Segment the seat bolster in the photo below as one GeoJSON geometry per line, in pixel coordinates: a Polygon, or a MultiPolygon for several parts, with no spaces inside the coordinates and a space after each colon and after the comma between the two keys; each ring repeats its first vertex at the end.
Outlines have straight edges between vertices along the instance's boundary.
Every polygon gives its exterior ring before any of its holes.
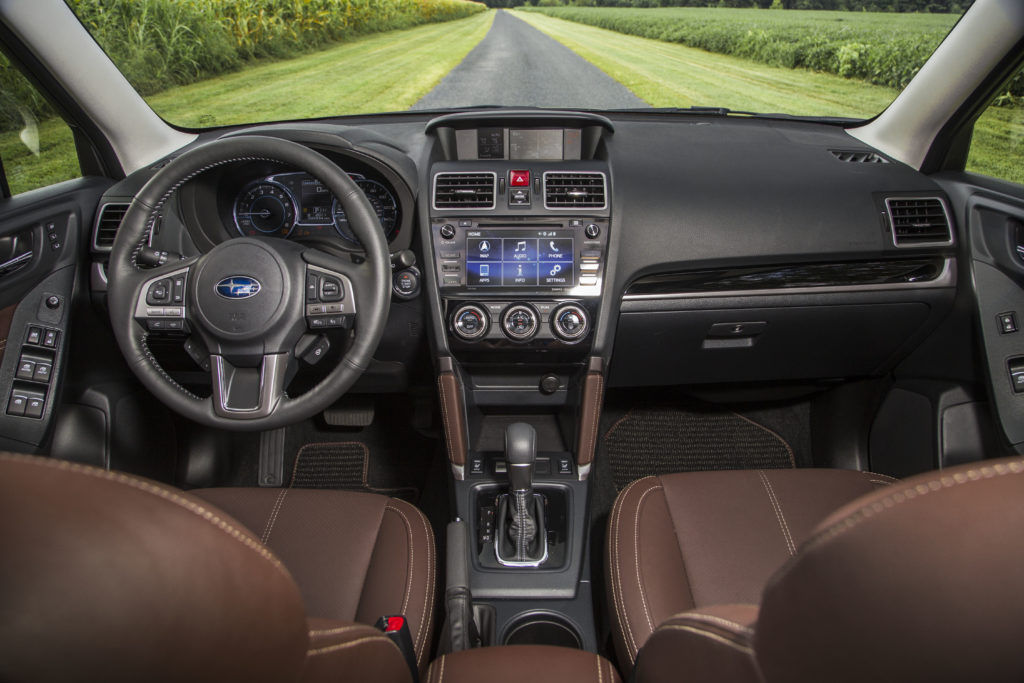
{"type": "Polygon", "coordinates": [[[585,651],[566,648],[540,645],[512,645],[472,649],[444,655],[432,663],[426,679],[427,683],[477,683],[484,680],[490,683],[522,683],[525,679],[531,683],[622,683],[611,662],[598,655],[585,651]]]}
{"type": "Polygon", "coordinates": [[[652,683],[680,679],[680,667],[685,667],[687,683],[727,681],[735,683],[757,683],[762,680],[756,663],[752,642],[759,608],[753,604],[712,606],[691,610],[674,616],[660,625],[648,639],[638,655],[634,676],[635,683],[652,683]]]}
{"type": "Polygon", "coordinates": [[[321,681],[338,681],[340,676],[347,680],[381,683],[411,683],[411,673],[399,648],[376,627],[350,622],[321,619],[309,619],[309,644],[301,681],[305,683],[317,683],[321,681]]]}
{"type": "Polygon", "coordinates": [[[627,669],[631,666],[637,652],[659,624],[672,615],[694,607],[686,572],[661,480],[653,476],[635,481],[620,494],[611,513],[606,541],[607,574],[606,587],[608,604],[614,610],[613,631],[616,652],[620,665],[627,669]]]}
{"type": "Polygon", "coordinates": [[[421,511],[405,501],[391,498],[387,500],[376,542],[367,572],[355,620],[362,623],[375,623],[379,617],[389,614],[401,614],[406,617],[417,658],[417,663],[422,673],[429,661],[436,592],[435,542],[430,524],[421,511]]]}

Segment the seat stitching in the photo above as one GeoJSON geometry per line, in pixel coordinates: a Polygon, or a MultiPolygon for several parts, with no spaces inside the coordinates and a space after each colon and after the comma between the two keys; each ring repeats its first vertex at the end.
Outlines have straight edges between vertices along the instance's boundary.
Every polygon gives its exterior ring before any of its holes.
{"type": "Polygon", "coordinates": [[[678,620],[691,620],[699,622],[703,621],[719,625],[724,627],[738,630],[748,635],[753,633],[753,630],[749,627],[727,619],[703,613],[687,613],[673,617],[673,621],[678,620]]]}
{"type": "Polygon", "coordinates": [[[337,635],[341,633],[353,630],[372,628],[368,626],[360,624],[361,625],[354,625],[329,629],[317,630],[310,630],[308,634],[312,637],[319,637],[331,635],[337,635]]]}
{"type": "MultiPolygon", "coordinates": [[[[632,487],[632,483],[615,502],[611,516],[609,532],[609,567],[612,575],[610,579],[614,608],[621,624],[625,624],[626,618],[624,611],[620,609],[620,601],[619,594],[621,590],[619,583],[621,574],[618,570],[617,539],[618,522],[626,495],[632,487]]],[[[626,641],[626,632],[621,628],[623,639],[626,643],[628,652],[628,641],[626,641]]]]}
{"type": "Polygon", "coordinates": [[[417,509],[421,523],[424,528],[427,547],[427,566],[426,589],[424,593],[423,612],[421,618],[416,642],[419,649],[417,659],[418,664],[426,649],[427,627],[429,615],[433,607],[433,598],[434,566],[431,560],[434,556],[434,549],[432,536],[425,515],[417,509]],[[428,597],[430,604],[428,608],[428,597]]]}
{"type": "Polygon", "coordinates": [[[411,593],[414,562],[414,552],[411,525],[404,512],[388,503],[385,503],[385,509],[395,512],[401,516],[404,522],[406,528],[409,551],[409,561],[407,583],[400,610],[403,615],[406,613],[409,597],[411,593]]]}
{"type": "Polygon", "coordinates": [[[898,478],[883,474],[864,470],[861,470],[862,474],[869,475],[881,478],[893,483],[896,483],[900,481],[898,478]]]}
{"type": "Polygon", "coordinates": [[[944,475],[921,484],[895,492],[852,513],[834,524],[807,543],[807,547],[815,547],[820,544],[838,537],[855,528],[864,522],[902,504],[940,490],[953,488],[970,483],[1024,473],[1024,460],[1015,460],[1005,464],[1000,464],[973,469],[951,475],[944,475]]]}
{"type": "Polygon", "coordinates": [[[655,628],[650,613],[640,573],[639,552],[639,519],[643,503],[648,494],[656,490],[663,490],[663,486],[658,482],[656,485],[649,488],[642,494],[637,504],[634,519],[634,556],[636,577],[642,605],[649,628],[653,633],[655,628]]]}
{"type": "Polygon", "coordinates": [[[868,479],[869,483],[891,486],[898,482],[895,480],[890,480],[868,479]]]}
{"type": "Polygon", "coordinates": [[[775,512],[780,527],[786,542],[787,549],[790,556],[795,555],[796,550],[795,545],[788,526],[783,515],[780,504],[776,496],[773,488],[771,484],[763,470],[758,470],[758,474],[767,493],[771,504],[775,512]]]}
{"type": "Polygon", "coordinates": [[[307,656],[315,656],[339,651],[357,645],[368,642],[380,642],[389,644],[397,648],[389,638],[383,635],[368,636],[344,643],[340,643],[315,649],[311,649],[307,651],[307,656]]]}
{"type": "Polygon", "coordinates": [[[787,451],[790,463],[793,468],[796,468],[794,452],[788,442],[776,432],[769,428],[749,418],[734,411],[729,411],[738,418],[770,434],[780,441],[787,451]]]}
{"type": "Polygon", "coordinates": [[[601,660],[600,656],[595,655],[596,659],[598,676],[598,683],[603,683],[603,674],[601,664],[601,660]]]}
{"type": "Polygon", "coordinates": [[[438,676],[437,683],[442,683],[444,675],[444,671],[446,658],[446,655],[442,655],[440,663],[439,673],[438,676]]]}
{"type": "Polygon", "coordinates": [[[745,653],[749,655],[753,655],[753,649],[740,643],[718,634],[698,627],[694,625],[684,625],[668,624],[660,627],[658,631],[667,630],[680,630],[689,632],[697,635],[706,637],[719,643],[724,644],[745,653]]]}
{"type": "Polygon", "coordinates": [[[291,576],[280,561],[270,550],[248,535],[226,521],[211,510],[195,503],[163,487],[123,474],[96,469],[65,461],[41,461],[30,457],[11,454],[1,454],[0,460],[17,462],[64,471],[72,472],[122,485],[151,494],[174,504],[210,523],[247,548],[255,552],[273,565],[292,581],[291,576]]]}
{"type": "Polygon", "coordinates": [[[639,649],[626,607],[622,582],[621,557],[619,550],[622,510],[625,506],[625,501],[628,495],[637,484],[645,480],[641,479],[632,483],[623,493],[621,499],[623,504],[619,509],[615,524],[614,545],[615,563],[617,571],[617,581],[619,588],[619,602],[621,606],[622,619],[628,632],[629,638],[627,645],[627,652],[632,648],[630,656],[634,658],[639,649]]]}
{"type": "Polygon", "coordinates": [[[261,540],[264,544],[268,543],[272,531],[282,507],[283,509],[284,500],[289,490],[288,488],[284,488],[279,493],[272,508],[264,531],[261,536],[261,540]]]}
{"type": "Polygon", "coordinates": [[[621,580],[620,556],[618,551],[619,531],[622,510],[625,506],[625,501],[630,492],[641,480],[637,480],[629,485],[622,493],[614,506],[609,534],[611,538],[609,545],[609,562],[613,574],[612,581],[613,599],[616,611],[620,616],[621,629],[624,642],[627,648],[627,653],[632,658],[632,653],[630,649],[631,639],[631,630],[625,608],[621,580]]]}

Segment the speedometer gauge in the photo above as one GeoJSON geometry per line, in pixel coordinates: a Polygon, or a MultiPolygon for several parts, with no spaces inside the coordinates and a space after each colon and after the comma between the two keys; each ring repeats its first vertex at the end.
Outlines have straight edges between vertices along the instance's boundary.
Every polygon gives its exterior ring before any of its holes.
{"type": "MultiPolygon", "coordinates": [[[[390,242],[396,235],[399,225],[399,215],[397,201],[389,189],[379,182],[363,178],[355,181],[357,186],[362,190],[375,212],[382,226],[386,241],[390,242]]],[[[345,239],[356,244],[361,244],[350,228],[344,209],[336,199],[333,208],[335,226],[339,234],[345,239]]]]}
{"type": "Polygon", "coordinates": [[[286,237],[292,232],[296,216],[295,201],[285,187],[278,183],[262,180],[246,185],[236,200],[234,206],[234,222],[239,233],[243,236],[255,236],[262,235],[286,237]]]}

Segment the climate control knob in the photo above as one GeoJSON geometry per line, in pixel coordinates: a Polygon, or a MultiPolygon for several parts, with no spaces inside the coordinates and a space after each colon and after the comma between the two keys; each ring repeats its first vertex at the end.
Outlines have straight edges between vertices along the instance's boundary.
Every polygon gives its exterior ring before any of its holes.
{"type": "Polygon", "coordinates": [[[571,342],[579,340],[587,333],[589,326],[587,314],[582,306],[575,304],[565,304],[555,309],[550,318],[552,330],[556,337],[564,341],[571,342]]]}
{"type": "Polygon", "coordinates": [[[452,317],[452,330],[459,338],[469,341],[474,341],[486,335],[490,325],[489,317],[482,308],[473,304],[466,304],[459,307],[452,317]]]}
{"type": "Polygon", "coordinates": [[[536,312],[531,306],[524,304],[514,304],[505,310],[502,317],[502,327],[507,337],[516,341],[524,341],[530,339],[536,334],[538,327],[538,316],[536,312]]]}

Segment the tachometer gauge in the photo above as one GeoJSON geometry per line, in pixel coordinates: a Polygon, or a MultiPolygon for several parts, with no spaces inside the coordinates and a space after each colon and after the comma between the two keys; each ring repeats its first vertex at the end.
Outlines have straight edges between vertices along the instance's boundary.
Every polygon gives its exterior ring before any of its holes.
{"type": "Polygon", "coordinates": [[[261,180],[247,185],[236,199],[233,211],[236,228],[242,236],[253,236],[264,235],[286,237],[290,234],[294,226],[296,216],[295,201],[285,187],[275,182],[261,180]]]}
{"type": "MultiPolygon", "coordinates": [[[[399,214],[397,201],[389,189],[379,182],[363,178],[356,180],[356,184],[363,191],[374,210],[382,226],[385,238],[389,243],[395,236],[399,226],[399,214]]],[[[351,230],[343,208],[339,202],[335,200],[333,209],[336,229],[343,238],[355,244],[361,243],[351,230]]]]}

